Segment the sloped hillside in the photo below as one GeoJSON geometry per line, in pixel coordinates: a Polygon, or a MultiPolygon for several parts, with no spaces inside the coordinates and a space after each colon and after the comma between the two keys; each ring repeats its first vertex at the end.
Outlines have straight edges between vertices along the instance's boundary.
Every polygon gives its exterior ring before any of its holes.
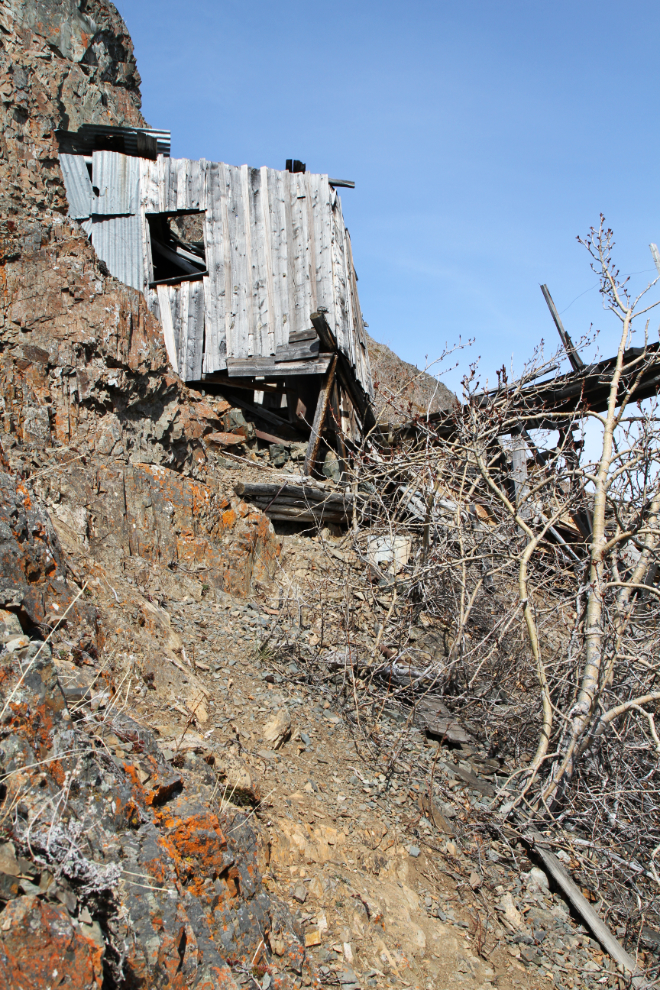
{"type": "Polygon", "coordinates": [[[445,384],[428,373],[401,359],[388,346],[368,337],[369,354],[375,390],[375,412],[379,422],[396,424],[401,423],[415,416],[420,416],[452,408],[456,401],[455,397],[445,384]]]}

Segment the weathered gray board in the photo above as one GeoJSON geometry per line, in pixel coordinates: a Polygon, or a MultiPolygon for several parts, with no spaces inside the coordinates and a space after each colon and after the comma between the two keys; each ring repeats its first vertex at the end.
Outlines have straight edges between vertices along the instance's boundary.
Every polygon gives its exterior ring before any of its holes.
{"type": "MultiPolygon", "coordinates": [[[[372,381],[349,236],[343,221],[340,199],[325,175],[281,171],[160,157],[155,161],[104,151],[94,153],[92,185],[100,191],[93,198],[93,239],[98,252],[115,276],[145,292],[151,309],[162,321],[171,362],[186,381],[199,380],[203,375],[226,370],[230,376],[245,375],[253,362],[265,368],[279,366],[277,373],[319,373],[312,354],[306,367],[303,354],[288,353],[290,335],[310,330],[310,314],[322,308],[342,350],[367,394],[372,394],[372,381]],[[153,275],[148,214],[203,211],[208,275],[199,282],[149,288],[153,275]],[[140,218],[135,230],[136,244],[127,246],[128,216],[140,218]],[[287,369],[282,360],[296,363],[287,369]]],[[[70,204],[80,213],[89,192],[81,189],[82,172],[67,165],[64,172],[70,204]],[[73,178],[70,192],[67,172],[73,178]]]]}

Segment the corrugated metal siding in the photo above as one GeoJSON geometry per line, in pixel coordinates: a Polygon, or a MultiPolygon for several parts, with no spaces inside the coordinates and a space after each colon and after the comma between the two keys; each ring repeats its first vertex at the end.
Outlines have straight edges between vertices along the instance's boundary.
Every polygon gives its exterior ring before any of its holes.
{"type": "Polygon", "coordinates": [[[142,234],[140,215],[108,217],[94,216],[92,226],[92,243],[99,258],[105,262],[113,276],[128,285],[139,290],[144,290],[142,234]]]}
{"type": "Polygon", "coordinates": [[[80,156],[65,154],[60,154],[59,158],[65,184],[67,198],[69,206],[68,215],[76,219],[84,219],[90,217],[92,212],[92,200],[93,196],[92,185],[84,158],[80,156]]]}
{"type": "Polygon", "coordinates": [[[140,178],[140,159],[109,151],[95,151],[93,155],[93,185],[98,191],[93,200],[92,209],[93,214],[106,215],[122,215],[138,213],[140,204],[139,182],[140,178]]]}

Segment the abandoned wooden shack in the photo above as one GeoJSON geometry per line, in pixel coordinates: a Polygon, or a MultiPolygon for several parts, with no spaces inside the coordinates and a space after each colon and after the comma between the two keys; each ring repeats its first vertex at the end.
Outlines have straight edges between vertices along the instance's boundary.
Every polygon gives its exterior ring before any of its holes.
{"type": "Polygon", "coordinates": [[[309,439],[304,473],[309,474],[318,458],[323,433],[342,462],[368,426],[373,386],[351,245],[336,187],[354,184],[307,172],[303,163],[291,160],[283,171],[169,157],[169,132],[95,125],[59,134],[60,157],[71,217],[81,222],[109,273],[145,294],[150,309],[160,321],[171,366],[187,383],[211,391],[219,390],[269,426],[271,442],[286,434],[309,439]]]}

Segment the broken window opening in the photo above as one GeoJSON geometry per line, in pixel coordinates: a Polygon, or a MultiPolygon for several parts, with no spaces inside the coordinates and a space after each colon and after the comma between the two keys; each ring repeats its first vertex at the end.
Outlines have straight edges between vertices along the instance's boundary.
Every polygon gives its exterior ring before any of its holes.
{"type": "Polygon", "coordinates": [[[201,277],[207,273],[204,236],[204,211],[190,211],[185,213],[148,215],[153,271],[153,280],[151,286],[166,283],[172,284],[177,282],[201,277]]]}

